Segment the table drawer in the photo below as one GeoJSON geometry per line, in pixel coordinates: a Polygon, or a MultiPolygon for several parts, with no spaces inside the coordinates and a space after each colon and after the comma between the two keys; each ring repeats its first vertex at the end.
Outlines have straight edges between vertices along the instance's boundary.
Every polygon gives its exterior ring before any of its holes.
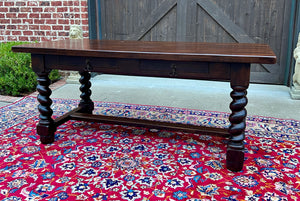
{"type": "Polygon", "coordinates": [[[48,55],[45,59],[45,63],[47,68],[54,69],[69,70],[78,71],[87,70],[93,72],[107,73],[111,74],[130,75],[144,76],[163,77],[177,78],[198,79],[203,79],[226,80],[230,79],[230,63],[224,63],[200,62],[193,61],[189,62],[181,61],[150,60],[128,59],[103,58],[89,57],[58,56],[55,55],[48,55]]]}
{"type": "Polygon", "coordinates": [[[230,64],[222,63],[197,62],[177,62],[153,60],[142,60],[139,67],[139,73],[150,76],[159,76],[177,78],[201,79],[212,79],[210,78],[225,80],[230,78],[230,64]]]}

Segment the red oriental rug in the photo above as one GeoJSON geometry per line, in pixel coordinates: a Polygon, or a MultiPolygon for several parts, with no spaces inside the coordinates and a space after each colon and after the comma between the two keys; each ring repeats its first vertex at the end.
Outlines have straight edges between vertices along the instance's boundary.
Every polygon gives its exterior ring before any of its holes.
{"type": "MultiPolygon", "coordinates": [[[[242,172],[234,173],[227,170],[225,166],[226,139],[195,134],[145,128],[74,121],[69,121],[58,128],[55,143],[48,145],[41,145],[35,129],[38,120],[37,103],[35,97],[27,97],[11,105],[1,108],[0,161],[0,199],[4,201],[43,200],[55,201],[62,200],[114,200],[137,201],[187,200],[191,201],[210,200],[263,200],[267,201],[276,200],[300,200],[300,174],[299,170],[300,152],[300,121],[251,116],[247,118],[245,166],[242,172]]],[[[95,112],[101,114],[173,121],[220,127],[228,127],[228,114],[224,113],[175,108],[115,103],[95,102],[95,112]]],[[[53,99],[54,116],[61,115],[63,111],[70,110],[78,104],[78,100],[53,99]]]]}

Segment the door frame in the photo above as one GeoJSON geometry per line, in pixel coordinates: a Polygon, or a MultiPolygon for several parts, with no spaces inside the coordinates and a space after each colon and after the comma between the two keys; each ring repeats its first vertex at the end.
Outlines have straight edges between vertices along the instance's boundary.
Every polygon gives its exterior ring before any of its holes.
{"type": "Polygon", "coordinates": [[[89,31],[89,39],[102,39],[101,20],[101,5],[100,0],[87,0],[88,2],[88,13],[89,31]]]}

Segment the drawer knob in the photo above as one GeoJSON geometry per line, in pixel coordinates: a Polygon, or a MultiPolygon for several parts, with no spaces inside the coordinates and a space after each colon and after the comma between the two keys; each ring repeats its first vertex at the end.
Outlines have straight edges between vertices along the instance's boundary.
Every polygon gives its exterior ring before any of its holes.
{"type": "Polygon", "coordinates": [[[177,75],[177,68],[175,64],[172,64],[171,67],[171,72],[168,74],[172,77],[176,77],[177,75]]]}
{"type": "Polygon", "coordinates": [[[88,71],[92,71],[93,69],[93,67],[92,67],[89,59],[87,59],[86,62],[86,66],[85,70],[88,71]]]}

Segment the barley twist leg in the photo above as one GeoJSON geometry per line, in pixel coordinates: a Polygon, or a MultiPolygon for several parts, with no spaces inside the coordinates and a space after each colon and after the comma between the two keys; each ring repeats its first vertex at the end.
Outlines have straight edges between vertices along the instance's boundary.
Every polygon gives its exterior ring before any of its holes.
{"type": "Polygon", "coordinates": [[[92,112],[94,108],[94,104],[92,100],[90,99],[91,93],[91,89],[90,91],[91,84],[90,80],[91,76],[89,72],[87,71],[84,71],[80,72],[81,77],[79,81],[81,83],[80,90],[82,92],[80,96],[81,98],[81,100],[79,104],[79,107],[81,107],[81,109],[79,112],[85,113],[92,114],[92,112]]]}
{"type": "Polygon", "coordinates": [[[245,135],[246,121],[245,121],[247,114],[245,107],[247,103],[247,99],[246,95],[247,95],[246,87],[239,86],[235,86],[231,92],[231,96],[233,100],[230,105],[230,109],[232,110],[232,114],[230,115],[229,120],[231,124],[229,128],[230,139],[229,140],[227,150],[227,168],[233,171],[238,171],[242,170],[243,166],[244,158],[244,143],[245,135]]]}
{"type": "Polygon", "coordinates": [[[38,80],[37,90],[39,94],[37,98],[40,104],[39,103],[38,109],[40,113],[39,118],[39,122],[37,126],[37,132],[40,136],[41,143],[46,144],[48,144],[54,142],[54,134],[56,130],[52,116],[53,112],[51,108],[52,101],[50,98],[50,96],[52,92],[49,86],[51,82],[48,76],[50,72],[46,72],[38,74],[37,82],[38,80]]]}

